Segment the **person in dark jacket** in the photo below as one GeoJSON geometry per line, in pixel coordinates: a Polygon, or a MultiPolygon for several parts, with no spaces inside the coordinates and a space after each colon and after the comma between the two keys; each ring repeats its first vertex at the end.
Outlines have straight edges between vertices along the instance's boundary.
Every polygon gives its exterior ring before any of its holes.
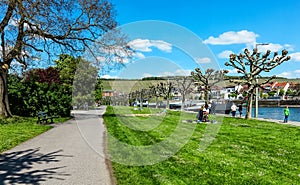
{"type": "Polygon", "coordinates": [[[201,107],[197,115],[197,118],[198,122],[197,120],[198,124],[200,122],[202,122],[203,116],[203,112],[204,106],[201,106],[201,107]]]}
{"type": "Polygon", "coordinates": [[[238,112],[239,110],[240,117],[242,117],[242,114],[243,108],[241,103],[238,107],[238,112]]]}

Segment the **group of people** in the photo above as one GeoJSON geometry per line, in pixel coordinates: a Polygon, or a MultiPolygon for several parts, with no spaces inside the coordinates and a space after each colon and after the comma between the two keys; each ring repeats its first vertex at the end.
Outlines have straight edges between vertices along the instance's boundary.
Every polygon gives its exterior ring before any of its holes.
{"type": "MultiPolygon", "coordinates": [[[[202,105],[197,115],[198,124],[200,122],[207,122],[209,121],[208,116],[210,113],[215,114],[215,106],[214,101],[211,106],[210,108],[207,103],[204,105],[202,105]]],[[[239,116],[242,117],[243,108],[242,104],[239,104],[237,107],[235,103],[234,102],[231,106],[231,113],[232,117],[236,117],[237,110],[239,112],[239,116]]],[[[288,117],[289,119],[290,112],[288,108],[288,106],[286,106],[284,110],[284,121],[282,122],[287,123],[288,121],[288,117]]]]}
{"type": "Polygon", "coordinates": [[[207,122],[209,121],[208,116],[210,114],[210,110],[208,105],[207,103],[204,105],[202,105],[197,115],[197,117],[198,123],[203,122],[207,122]]]}
{"type": "Polygon", "coordinates": [[[235,104],[234,102],[231,107],[231,111],[232,117],[236,117],[236,113],[237,109],[238,109],[240,117],[242,117],[243,108],[242,104],[238,105],[238,108],[235,104]]]}

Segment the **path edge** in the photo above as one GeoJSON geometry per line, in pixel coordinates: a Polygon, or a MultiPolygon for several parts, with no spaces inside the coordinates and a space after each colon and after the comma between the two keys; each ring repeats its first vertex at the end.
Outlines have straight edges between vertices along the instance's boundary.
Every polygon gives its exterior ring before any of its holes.
{"type": "Polygon", "coordinates": [[[102,116],[103,121],[103,125],[105,129],[103,132],[103,147],[105,158],[105,163],[109,172],[110,180],[111,184],[113,185],[117,185],[117,182],[116,177],[115,177],[113,168],[112,163],[110,159],[110,157],[108,153],[107,146],[107,128],[104,120],[103,117],[104,113],[102,116]]]}

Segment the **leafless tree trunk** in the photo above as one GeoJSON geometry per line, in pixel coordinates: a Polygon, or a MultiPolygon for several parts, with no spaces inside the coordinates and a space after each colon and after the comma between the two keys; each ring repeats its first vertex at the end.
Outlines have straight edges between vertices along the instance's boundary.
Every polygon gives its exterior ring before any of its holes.
{"type": "Polygon", "coordinates": [[[163,95],[165,97],[166,101],[166,109],[169,109],[169,104],[171,92],[174,88],[173,83],[168,80],[168,82],[166,83],[161,83],[157,86],[159,90],[159,94],[163,95]]]}
{"type": "Polygon", "coordinates": [[[248,99],[248,103],[246,111],[246,116],[245,117],[246,119],[251,118],[252,112],[253,97],[253,95],[254,94],[250,93],[250,97],[248,99]]]}
{"type": "Polygon", "coordinates": [[[186,95],[192,92],[193,89],[191,87],[193,83],[193,79],[189,76],[183,76],[185,77],[181,77],[175,78],[175,79],[177,83],[177,89],[181,94],[182,97],[181,102],[181,111],[185,110],[184,109],[186,99],[186,95]]]}

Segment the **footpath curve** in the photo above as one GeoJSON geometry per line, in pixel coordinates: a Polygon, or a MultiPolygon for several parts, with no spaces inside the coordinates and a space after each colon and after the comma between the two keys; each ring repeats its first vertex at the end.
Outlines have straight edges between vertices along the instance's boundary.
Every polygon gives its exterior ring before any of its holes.
{"type": "Polygon", "coordinates": [[[100,110],[82,111],[76,111],[72,113],[76,118],[61,124],[56,124],[54,128],[5,152],[0,155],[1,166],[0,167],[0,184],[23,184],[68,185],[109,185],[114,184],[111,177],[110,170],[106,162],[105,155],[105,135],[106,131],[102,117],[106,108],[102,106],[100,110]]]}

